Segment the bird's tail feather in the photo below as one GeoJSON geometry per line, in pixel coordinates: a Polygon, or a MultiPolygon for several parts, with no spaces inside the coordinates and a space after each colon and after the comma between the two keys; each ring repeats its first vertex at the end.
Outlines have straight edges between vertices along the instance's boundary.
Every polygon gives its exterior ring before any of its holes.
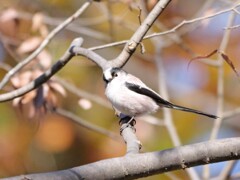
{"type": "Polygon", "coordinates": [[[218,117],[214,115],[202,112],[202,111],[197,110],[185,107],[172,104],[172,107],[171,108],[178,110],[189,112],[198,114],[206,116],[212,118],[217,119],[218,117]]]}

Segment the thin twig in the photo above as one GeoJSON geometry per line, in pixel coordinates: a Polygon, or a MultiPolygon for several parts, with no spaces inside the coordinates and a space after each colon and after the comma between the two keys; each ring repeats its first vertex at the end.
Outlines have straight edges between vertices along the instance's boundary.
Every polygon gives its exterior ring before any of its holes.
{"type": "Polygon", "coordinates": [[[229,179],[229,176],[230,178],[232,172],[234,168],[237,164],[238,161],[234,160],[232,161],[228,161],[227,164],[224,169],[223,169],[218,177],[219,180],[224,180],[229,179]]]}
{"type": "Polygon", "coordinates": [[[114,140],[120,141],[121,140],[120,136],[108,130],[91,123],[88,122],[84,120],[78,116],[69,111],[60,108],[56,108],[52,110],[55,113],[70,119],[72,120],[81,126],[85,128],[94,132],[102,134],[114,140]]]}
{"type": "Polygon", "coordinates": [[[232,117],[240,114],[240,107],[238,108],[237,108],[233,110],[228,111],[223,113],[223,118],[224,120],[228,119],[232,117]]]}
{"type": "Polygon", "coordinates": [[[54,79],[67,89],[67,90],[76,95],[79,97],[83,97],[99,104],[107,108],[111,108],[110,109],[113,107],[111,105],[106,99],[102,98],[101,97],[88,92],[81,89],[80,89],[67,81],[59,77],[56,77],[55,75],[54,79]]]}
{"type": "Polygon", "coordinates": [[[9,71],[11,68],[11,66],[5,63],[0,63],[0,68],[6,70],[4,71],[9,71]]]}
{"type": "MultiPolygon", "coordinates": [[[[162,97],[167,100],[169,99],[168,91],[167,91],[165,74],[164,67],[161,57],[161,42],[163,41],[156,41],[156,40],[154,41],[156,49],[155,52],[155,63],[157,67],[158,71],[158,78],[159,90],[162,97]]],[[[181,146],[181,142],[175,126],[173,122],[172,114],[170,109],[166,108],[163,109],[164,117],[164,122],[172,141],[175,147],[181,146]]],[[[191,179],[198,180],[200,179],[198,175],[194,169],[192,168],[186,169],[186,170],[191,179]]]]}
{"type": "Polygon", "coordinates": [[[138,17],[139,23],[141,26],[142,22],[141,17],[142,11],[141,7],[138,6],[139,12],[138,17]]]}
{"type": "MultiPolygon", "coordinates": [[[[220,64],[218,68],[218,83],[217,94],[218,98],[217,109],[217,116],[221,118],[219,118],[215,120],[213,128],[211,133],[210,140],[216,139],[221,125],[223,112],[224,98],[224,71],[223,66],[224,60],[223,58],[219,53],[218,58],[219,64],[220,64]]],[[[223,36],[222,41],[220,45],[219,50],[221,52],[225,52],[226,49],[229,41],[231,31],[230,30],[226,30],[223,36]]],[[[232,12],[229,17],[228,24],[227,26],[231,26],[233,24],[235,16],[235,12],[232,12]]]]}
{"type": "MultiPolygon", "coordinates": [[[[143,39],[143,40],[148,39],[155,37],[157,37],[169,34],[174,33],[183,26],[186,25],[194,23],[208,19],[213,18],[220,15],[227,13],[240,6],[240,4],[238,4],[233,7],[225,9],[209,15],[196,18],[189,20],[185,20],[180,23],[172,28],[166,31],[157,33],[153,33],[149,35],[144,36],[143,39]]],[[[88,49],[93,51],[106,48],[122,45],[126,44],[129,41],[127,40],[122,40],[117,42],[106,44],[98,46],[95,46],[88,49]]]]}
{"type": "MultiPolygon", "coordinates": [[[[222,122],[223,111],[224,101],[224,70],[223,66],[224,61],[223,57],[219,54],[218,55],[218,60],[219,64],[218,71],[218,76],[217,85],[218,83],[217,90],[217,116],[220,118],[215,119],[213,127],[211,132],[210,139],[211,140],[212,140],[216,139],[220,129],[222,122]]],[[[226,49],[229,41],[231,31],[229,30],[225,30],[220,46],[218,50],[221,52],[225,52],[226,49]]],[[[203,174],[203,178],[205,179],[209,179],[210,175],[209,165],[205,165],[207,166],[204,166],[203,174]]],[[[233,10],[232,12],[229,16],[227,27],[229,27],[233,24],[235,16],[235,12],[233,10]]]]}
{"type": "MultiPolygon", "coordinates": [[[[96,25],[102,23],[105,21],[106,21],[106,17],[102,16],[99,17],[89,18],[77,18],[79,19],[79,23],[72,23],[65,27],[66,30],[83,35],[102,40],[108,41],[110,40],[109,36],[105,34],[88,27],[85,26],[96,25]]],[[[48,16],[45,14],[43,14],[43,22],[48,25],[53,26],[58,26],[65,20],[62,18],[52,17],[48,16]]],[[[31,20],[34,15],[34,14],[26,12],[18,12],[19,17],[23,19],[31,20]]]]}

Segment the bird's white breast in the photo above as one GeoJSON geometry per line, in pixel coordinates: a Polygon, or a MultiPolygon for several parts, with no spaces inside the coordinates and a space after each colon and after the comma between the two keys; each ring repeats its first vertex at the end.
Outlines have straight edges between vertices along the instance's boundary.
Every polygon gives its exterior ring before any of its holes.
{"type": "Polygon", "coordinates": [[[148,96],[142,95],[130,90],[125,86],[125,82],[130,78],[126,76],[126,78],[119,78],[117,77],[107,84],[106,91],[105,93],[107,97],[111,102],[115,109],[121,112],[126,115],[132,116],[136,116],[144,114],[146,114],[154,112],[158,109],[158,105],[150,98],[148,96]]]}

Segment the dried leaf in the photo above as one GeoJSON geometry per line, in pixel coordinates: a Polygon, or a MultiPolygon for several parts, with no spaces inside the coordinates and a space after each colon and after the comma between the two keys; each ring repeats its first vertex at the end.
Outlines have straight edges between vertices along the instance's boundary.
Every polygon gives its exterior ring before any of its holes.
{"type": "Polygon", "coordinates": [[[19,16],[18,12],[14,9],[10,8],[11,9],[8,9],[2,12],[0,18],[0,30],[2,34],[9,36],[16,36],[16,33],[18,29],[19,21],[19,16]]]}
{"type": "Polygon", "coordinates": [[[84,110],[88,110],[92,107],[92,103],[87,99],[82,98],[82,100],[81,98],[78,102],[79,106],[83,108],[84,110]]]}
{"type": "Polygon", "coordinates": [[[14,107],[16,107],[20,104],[22,97],[18,97],[18,98],[13,99],[13,103],[12,103],[14,107]]]}
{"type": "Polygon", "coordinates": [[[41,66],[45,69],[46,69],[50,68],[51,64],[51,59],[52,61],[51,55],[45,50],[44,50],[37,56],[37,60],[38,59],[41,66]]]}
{"type": "Polygon", "coordinates": [[[36,95],[36,91],[34,90],[32,91],[31,91],[22,97],[22,101],[21,102],[22,104],[26,104],[33,100],[34,99],[36,95]]]}
{"type": "Polygon", "coordinates": [[[33,51],[41,44],[42,40],[42,38],[37,36],[33,37],[32,37],[28,39],[27,39],[21,43],[17,50],[17,51],[19,54],[23,54],[28,53],[33,51]]]}
{"type": "Polygon", "coordinates": [[[35,14],[34,15],[32,19],[32,25],[31,30],[34,32],[38,31],[41,27],[42,26],[45,24],[43,23],[44,15],[41,13],[37,13],[35,14]]]}
{"type": "Polygon", "coordinates": [[[20,87],[20,80],[18,76],[15,76],[10,79],[10,80],[13,86],[13,87],[17,88],[20,87]]]}
{"type": "Polygon", "coordinates": [[[189,69],[190,63],[194,60],[199,60],[197,59],[207,58],[213,55],[218,52],[222,57],[225,61],[231,68],[239,78],[240,75],[232,62],[228,56],[222,52],[220,52],[216,49],[216,50],[213,51],[207,55],[203,56],[198,56],[194,58],[193,58],[189,61],[187,69],[188,67],[189,69]]]}
{"type": "Polygon", "coordinates": [[[188,64],[187,69],[189,69],[189,67],[192,62],[193,61],[205,58],[208,58],[217,53],[218,51],[216,48],[215,50],[208,54],[204,56],[198,56],[191,59],[190,60],[188,64]]]}
{"type": "Polygon", "coordinates": [[[58,83],[53,81],[52,80],[49,84],[50,87],[55,91],[59,93],[63,96],[65,97],[66,96],[66,92],[62,85],[61,85],[58,83]]]}
{"type": "Polygon", "coordinates": [[[32,79],[32,75],[33,75],[32,71],[26,71],[24,72],[19,75],[20,83],[20,87],[24,86],[25,85],[31,81],[32,79]]]}
{"type": "Polygon", "coordinates": [[[52,105],[50,106],[55,107],[58,101],[57,96],[51,91],[50,90],[48,94],[47,101],[48,105],[52,105]]]}
{"type": "Polygon", "coordinates": [[[30,119],[35,117],[36,115],[36,110],[32,104],[30,105],[29,105],[27,113],[28,118],[30,119]]]}
{"type": "Polygon", "coordinates": [[[42,85],[43,87],[43,96],[45,100],[47,98],[49,93],[50,93],[50,91],[49,82],[48,84],[44,84],[42,85]]]}
{"type": "Polygon", "coordinates": [[[1,13],[0,20],[1,22],[5,22],[18,18],[19,16],[18,12],[14,9],[12,8],[10,8],[6,10],[1,13]]]}
{"type": "Polygon", "coordinates": [[[44,15],[41,13],[36,13],[33,17],[32,22],[32,26],[31,30],[34,32],[39,32],[42,37],[46,37],[47,36],[49,32],[48,33],[48,29],[44,22],[44,15]]]}
{"type": "Polygon", "coordinates": [[[42,26],[41,26],[39,31],[41,35],[41,36],[45,38],[49,33],[48,29],[46,25],[42,26]]]}
{"type": "Polygon", "coordinates": [[[35,69],[32,73],[32,78],[35,79],[39,77],[39,76],[43,74],[43,71],[39,70],[40,69],[35,69]]]}
{"type": "Polygon", "coordinates": [[[25,85],[31,81],[32,73],[31,71],[26,71],[22,73],[11,78],[11,82],[14,87],[17,88],[21,87],[25,85]]]}
{"type": "Polygon", "coordinates": [[[227,63],[232,69],[239,78],[239,72],[238,74],[237,70],[232,62],[229,57],[225,54],[221,52],[221,54],[222,58],[226,61],[224,62],[228,62],[227,63]]]}

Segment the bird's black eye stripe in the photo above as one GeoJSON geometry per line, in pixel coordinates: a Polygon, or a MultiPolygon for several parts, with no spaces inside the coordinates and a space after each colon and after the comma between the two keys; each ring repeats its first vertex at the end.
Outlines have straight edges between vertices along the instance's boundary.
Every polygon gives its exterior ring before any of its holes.
{"type": "Polygon", "coordinates": [[[122,69],[115,67],[117,68],[112,68],[111,73],[112,78],[113,77],[117,77],[118,76],[118,72],[122,69]]]}

